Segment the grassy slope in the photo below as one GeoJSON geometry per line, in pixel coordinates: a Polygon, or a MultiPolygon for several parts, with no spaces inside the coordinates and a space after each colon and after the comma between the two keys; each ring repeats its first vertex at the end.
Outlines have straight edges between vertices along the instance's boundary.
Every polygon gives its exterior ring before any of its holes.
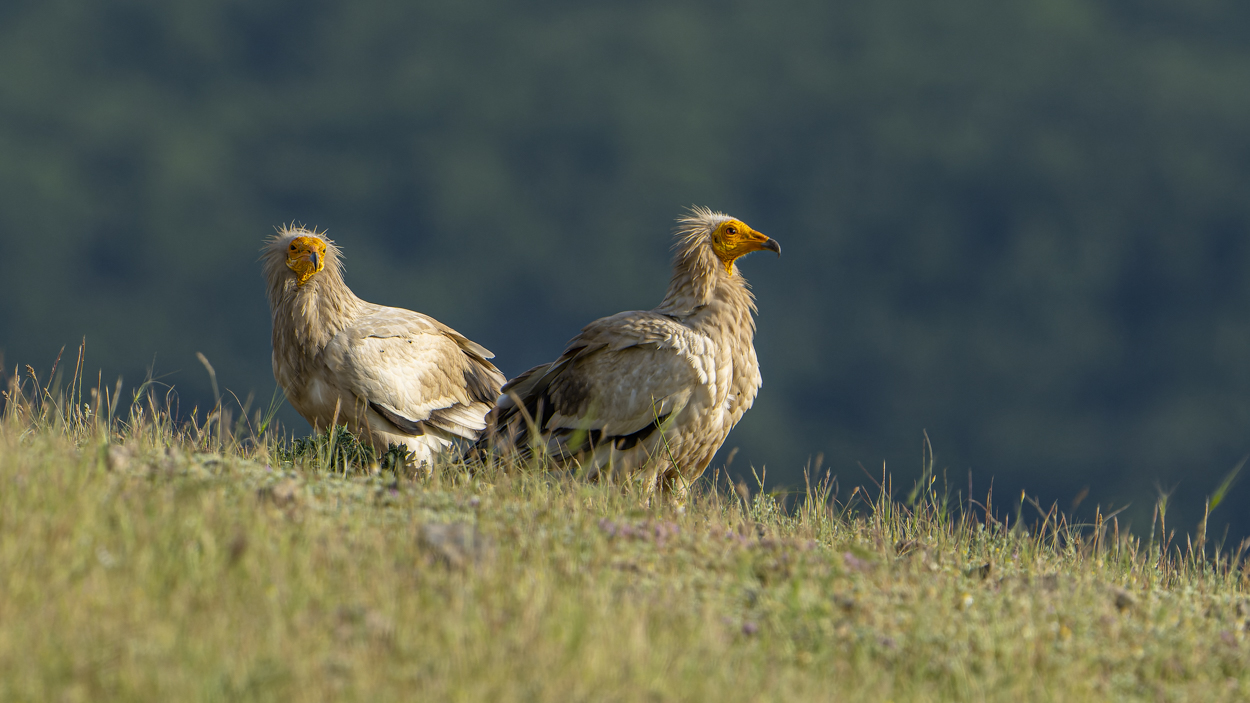
{"type": "Polygon", "coordinates": [[[312,459],[284,465],[269,446],[218,448],[212,436],[138,418],[103,433],[99,422],[32,420],[32,405],[12,403],[0,427],[0,700],[647,700],[1099,700],[1107,698],[1230,700],[1250,698],[1249,605],[1243,573],[1222,561],[1171,558],[1109,528],[1078,534],[1052,520],[1028,533],[947,518],[932,492],[912,509],[881,500],[847,514],[817,495],[784,512],[767,496],[745,503],[731,492],[703,487],[683,506],[648,507],[626,491],[527,474],[477,476],[450,468],[422,481],[333,476],[312,459]]]}

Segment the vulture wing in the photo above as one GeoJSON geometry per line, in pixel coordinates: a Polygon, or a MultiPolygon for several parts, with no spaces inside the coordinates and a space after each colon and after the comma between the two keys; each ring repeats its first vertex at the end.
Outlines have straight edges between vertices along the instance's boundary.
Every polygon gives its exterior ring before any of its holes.
{"type": "Polygon", "coordinates": [[[533,419],[540,431],[551,432],[552,452],[563,453],[579,449],[564,444],[581,433],[595,444],[614,441],[619,449],[627,449],[648,436],[666,419],[681,412],[692,400],[703,401],[717,378],[713,340],[694,331],[669,316],[653,312],[631,311],[598,320],[582,330],[556,362],[531,369],[504,386],[497,414],[500,426],[524,409],[525,423],[533,419]]]}
{"type": "Polygon", "coordinates": [[[375,310],[356,319],[353,325],[333,337],[322,352],[325,363],[341,385],[400,430],[400,434],[421,435],[431,428],[467,439],[475,439],[485,427],[483,416],[495,399],[494,391],[505,379],[486,360],[494,355],[428,316],[413,311],[376,306],[375,310]]]}

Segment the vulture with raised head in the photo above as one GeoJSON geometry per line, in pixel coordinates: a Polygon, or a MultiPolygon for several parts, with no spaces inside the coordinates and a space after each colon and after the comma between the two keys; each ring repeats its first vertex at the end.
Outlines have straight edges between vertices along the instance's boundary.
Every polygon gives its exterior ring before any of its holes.
{"type": "Polygon", "coordinates": [[[477,440],[486,426],[484,419],[500,392],[504,377],[489,361],[492,353],[429,316],[408,310],[372,304],[357,297],[343,281],[341,251],[324,234],[300,227],[283,227],[263,247],[262,259],[272,317],[273,372],[291,405],[315,428],[324,429],[337,422],[372,444],[380,455],[392,444],[406,445],[413,453],[417,466],[430,463],[434,455],[458,439],[477,440]]]}
{"type": "Polygon", "coordinates": [[[590,478],[641,482],[645,491],[674,490],[680,493],[702,474],[734,426],[751,406],[762,383],[753,342],[756,308],[753,295],[734,262],[743,255],[763,249],[780,254],[780,244],[732,217],[697,206],[678,222],[672,278],[663,301],[653,310],[624,312],[592,322],[573,338],[559,359],[526,371],[506,384],[496,409],[487,417],[492,430],[478,443],[478,449],[525,462],[537,448],[560,466],[590,478]]]}

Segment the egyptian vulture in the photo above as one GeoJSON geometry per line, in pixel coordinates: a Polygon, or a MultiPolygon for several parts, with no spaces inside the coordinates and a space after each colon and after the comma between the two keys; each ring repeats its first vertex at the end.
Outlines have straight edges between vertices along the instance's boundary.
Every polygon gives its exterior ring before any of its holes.
{"type": "Polygon", "coordinates": [[[653,310],[624,312],[592,322],[573,338],[557,361],[535,367],[508,382],[488,421],[492,429],[477,447],[526,462],[537,447],[560,467],[569,468],[593,480],[640,481],[648,493],[657,489],[684,492],[687,485],[701,475],[734,426],[751,406],[762,383],[753,342],[756,308],[753,295],[734,262],[741,256],[762,249],[780,254],[780,244],[737,219],[697,206],[678,222],[672,278],[663,301],[653,310]]]}
{"type": "Polygon", "coordinates": [[[435,454],[459,439],[476,440],[486,427],[484,418],[498,397],[504,377],[489,361],[492,353],[429,316],[408,310],[377,305],[358,298],[344,282],[340,249],[322,233],[298,227],[284,227],[264,244],[262,259],[272,317],[273,373],[291,405],[315,428],[326,428],[336,421],[370,442],[380,455],[391,444],[407,445],[417,466],[428,465],[435,454]]]}

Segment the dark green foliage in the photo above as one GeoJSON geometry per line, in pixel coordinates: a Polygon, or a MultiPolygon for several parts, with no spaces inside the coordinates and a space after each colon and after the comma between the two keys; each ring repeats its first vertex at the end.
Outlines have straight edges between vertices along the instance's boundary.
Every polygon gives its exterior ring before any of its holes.
{"type": "Polygon", "coordinates": [[[344,426],[337,425],[331,429],[305,437],[294,439],[289,445],[281,444],[277,447],[278,458],[284,462],[308,465],[338,474],[371,473],[376,470],[393,472],[397,475],[411,472],[413,465],[413,454],[407,446],[391,444],[379,459],[372,445],[361,442],[358,437],[344,426]]]}
{"type": "MultiPolygon", "coordinates": [[[[343,425],[337,425],[322,432],[293,440],[289,446],[279,445],[277,452],[281,461],[307,465],[338,474],[369,473],[375,462],[375,453],[373,447],[362,442],[343,425]]],[[[388,451],[387,458],[392,455],[388,451]]]]}
{"type": "Polygon", "coordinates": [[[383,454],[379,462],[379,468],[384,471],[391,471],[398,475],[410,470],[413,464],[414,459],[412,451],[405,445],[389,444],[387,451],[383,454]]]}

